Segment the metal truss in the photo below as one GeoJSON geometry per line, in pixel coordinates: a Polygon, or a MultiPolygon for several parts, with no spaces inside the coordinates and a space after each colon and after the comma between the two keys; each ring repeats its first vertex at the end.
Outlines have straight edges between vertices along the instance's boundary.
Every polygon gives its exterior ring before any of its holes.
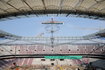
{"type": "MultiPolygon", "coordinates": [[[[39,44],[37,43],[42,44],[40,43],[44,44],[48,44],[46,43],[50,44],[50,42],[51,38],[49,37],[24,37],[11,34],[4,31],[0,30],[0,38],[5,39],[5,40],[8,39],[11,41],[11,40],[16,41],[23,41],[27,43],[28,41],[28,45],[30,42],[30,44],[34,44],[36,43],[39,44]]],[[[54,41],[55,45],[65,43],[69,43],[67,44],[71,43],[69,44],[74,43],[75,43],[75,42],[84,40],[85,41],[95,40],[99,39],[103,42],[101,43],[104,43],[104,40],[102,40],[100,38],[102,37],[99,35],[105,32],[105,30],[102,30],[93,34],[88,35],[79,37],[54,37],[54,41]]]]}

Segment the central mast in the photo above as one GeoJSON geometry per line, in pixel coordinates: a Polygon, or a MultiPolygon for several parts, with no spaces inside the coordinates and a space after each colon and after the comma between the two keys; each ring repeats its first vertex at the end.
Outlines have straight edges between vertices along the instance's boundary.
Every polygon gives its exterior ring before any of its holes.
{"type": "Polygon", "coordinates": [[[51,36],[50,35],[51,44],[52,49],[54,46],[54,34],[57,30],[58,32],[59,26],[57,25],[62,24],[64,24],[62,22],[54,21],[52,17],[51,20],[52,21],[41,23],[44,24],[49,25],[47,26],[46,27],[49,32],[50,32],[51,36]]]}

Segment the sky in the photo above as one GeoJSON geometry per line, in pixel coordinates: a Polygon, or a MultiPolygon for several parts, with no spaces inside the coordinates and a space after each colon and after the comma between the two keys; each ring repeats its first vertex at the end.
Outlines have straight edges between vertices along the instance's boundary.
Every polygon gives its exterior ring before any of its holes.
{"type": "Polygon", "coordinates": [[[58,16],[60,17],[48,16],[42,16],[44,17],[40,16],[42,17],[32,17],[18,18],[11,20],[0,21],[0,30],[4,30],[5,31],[19,36],[34,37],[38,36],[42,34],[44,35],[42,36],[48,36],[52,35],[46,30],[46,27],[51,27],[49,26],[41,23],[49,21],[51,21],[51,18],[55,19],[53,20],[55,21],[59,21],[64,23],[61,25],[56,25],[60,27],[54,34],[54,36],[82,36],[94,33],[100,30],[101,29],[105,29],[105,21],[103,20],[96,20],[87,18],[73,17],[66,17],[58,16]]]}

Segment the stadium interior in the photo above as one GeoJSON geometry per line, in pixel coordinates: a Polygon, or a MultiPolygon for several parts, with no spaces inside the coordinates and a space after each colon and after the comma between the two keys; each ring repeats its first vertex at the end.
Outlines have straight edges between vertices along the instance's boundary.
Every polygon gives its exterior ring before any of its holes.
{"type": "Polygon", "coordinates": [[[72,36],[74,37],[68,36],[58,36],[54,35],[55,32],[59,30],[60,26],[58,26],[63,24],[63,22],[59,21],[55,21],[51,16],[70,18],[71,16],[75,17],[92,19],[93,20],[97,20],[104,21],[105,19],[105,0],[0,0],[0,22],[18,19],[23,18],[27,18],[34,17],[38,18],[41,17],[46,16],[51,18],[51,20],[44,22],[40,22],[43,24],[41,25],[46,25],[46,31],[48,31],[49,32],[51,36],[41,36],[43,33],[38,36],[32,37],[28,37],[16,35],[0,29],[0,70],[105,70],[105,29],[102,29],[94,33],[82,36],[72,36]],[[55,30],[54,28],[55,25],[55,30]]]}

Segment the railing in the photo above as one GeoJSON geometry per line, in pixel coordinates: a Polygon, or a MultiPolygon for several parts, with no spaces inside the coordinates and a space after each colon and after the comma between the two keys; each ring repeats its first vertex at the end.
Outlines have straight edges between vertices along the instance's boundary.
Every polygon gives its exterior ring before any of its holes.
{"type": "Polygon", "coordinates": [[[18,54],[16,55],[21,54],[101,54],[105,53],[105,46],[103,45],[104,46],[94,45],[59,45],[52,48],[52,47],[44,45],[13,45],[9,46],[5,45],[1,45],[0,50],[0,54],[3,55],[14,55],[18,54]]]}

